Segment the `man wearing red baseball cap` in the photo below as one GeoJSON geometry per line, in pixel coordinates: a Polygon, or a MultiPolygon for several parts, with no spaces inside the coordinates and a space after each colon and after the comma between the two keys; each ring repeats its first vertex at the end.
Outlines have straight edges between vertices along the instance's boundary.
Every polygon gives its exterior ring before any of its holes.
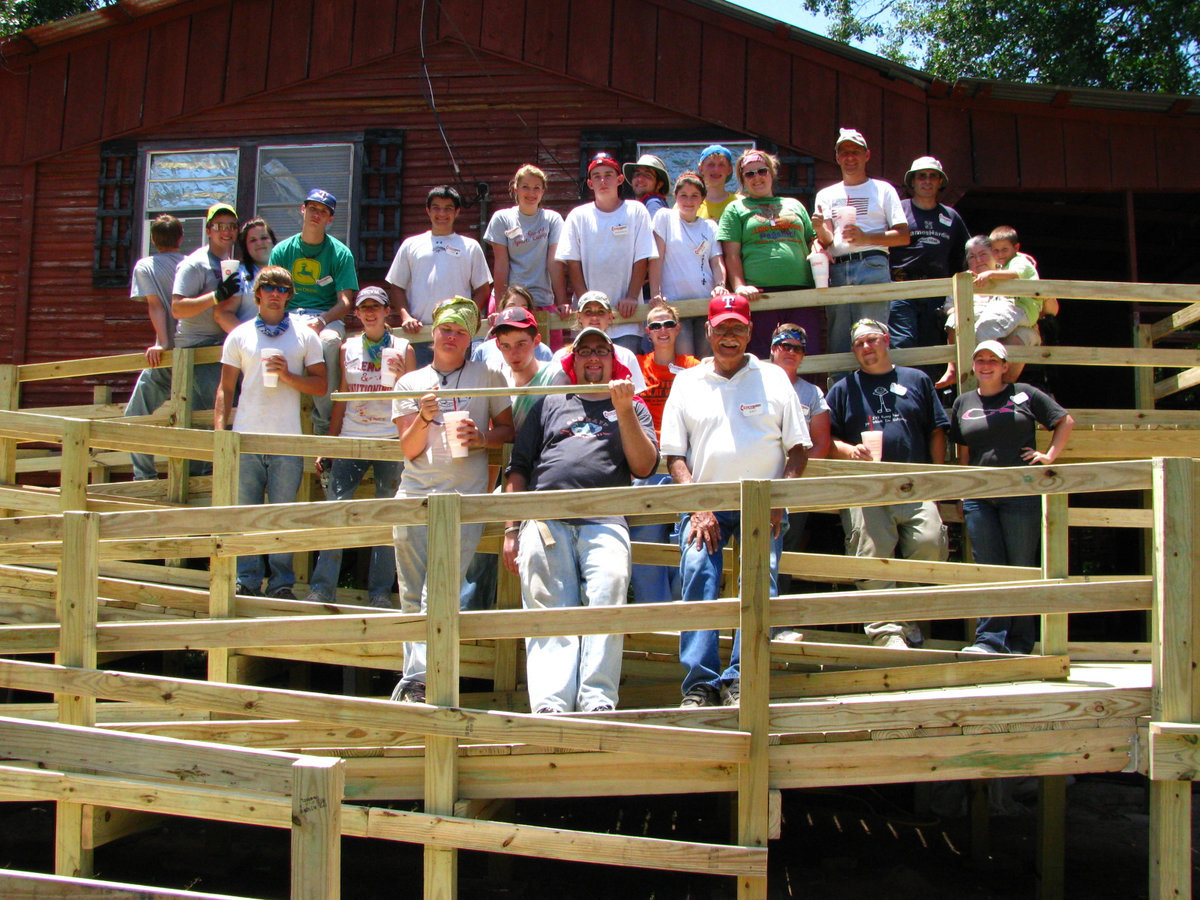
{"type": "MultiPolygon", "coordinates": [[[[713,356],[677,375],[663,412],[660,446],[675,484],[800,477],[812,444],[799,401],[785,371],[746,352],[752,333],[749,302],[742,295],[724,294],[711,299],[706,330],[713,356]]],[[[686,602],[719,598],[723,547],[740,529],[740,512],[735,511],[699,511],[683,518],[680,529],[682,599],[686,602]]],[[[738,704],[740,697],[740,633],[736,634],[730,664],[722,669],[716,631],[681,632],[679,656],[686,670],[683,687],[683,708],[738,704]]],[[[777,595],[777,576],[785,522],[782,508],[771,513],[772,537],[770,560],[771,596],[777,595]]]]}

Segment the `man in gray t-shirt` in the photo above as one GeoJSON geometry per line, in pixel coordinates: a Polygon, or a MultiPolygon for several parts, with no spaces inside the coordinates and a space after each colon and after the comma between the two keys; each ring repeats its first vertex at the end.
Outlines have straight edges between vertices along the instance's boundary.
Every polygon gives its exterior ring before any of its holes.
{"type": "MultiPolygon", "coordinates": [[[[179,251],[183,233],[182,223],[174,216],[163,214],[150,224],[150,235],[157,252],[138,261],[133,269],[130,295],[132,300],[145,303],[155,334],[155,342],[145,350],[145,355],[149,368],[142,370],[135,384],[125,410],[125,416],[138,416],[151,414],[170,398],[171,372],[169,368],[158,368],[163,350],[171,350],[174,345],[176,321],[171,312],[172,290],[177,267],[184,258],[179,251]]],[[[131,457],[135,480],[157,479],[158,472],[152,455],[134,453],[131,457]]]]}
{"type": "MultiPolygon", "coordinates": [[[[240,302],[241,285],[236,271],[223,280],[221,276],[221,260],[233,259],[238,230],[237,212],[228,204],[216,203],[209,208],[205,224],[207,243],[183,259],[176,270],[170,309],[178,321],[174,346],[182,348],[222,345],[226,335],[224,329],[214,319],[213,313],[216,308],[230,312],[235,318],[240,302]]],[[[192,409],[197,410],[211,409],[220,377],[220,362],[197,365],[194,370],[194,387],[192,409]]]]}

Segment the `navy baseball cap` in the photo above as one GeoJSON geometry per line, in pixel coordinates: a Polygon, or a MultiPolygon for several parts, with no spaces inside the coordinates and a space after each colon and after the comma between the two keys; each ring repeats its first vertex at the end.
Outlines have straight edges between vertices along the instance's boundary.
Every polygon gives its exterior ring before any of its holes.
{"type": "Polygon", "coordinates": [[[308,195],[305,202],[315,201],[324,204],[329,208],[331,212],[335,212],[337,205],[337,198],[331,193],[322,189],[313,189],[308,195]]]}

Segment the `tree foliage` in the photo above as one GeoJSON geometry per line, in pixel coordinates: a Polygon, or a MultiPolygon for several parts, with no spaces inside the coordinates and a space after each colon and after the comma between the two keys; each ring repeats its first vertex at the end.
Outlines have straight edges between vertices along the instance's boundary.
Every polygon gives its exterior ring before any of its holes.
{"type": "Polygon", "coordinates": [[[965,77],[1167,93],[1200,93],[1200,4],[1194,0],[1127,0],[1115,4],[1091,0],[923,0],[802,0],[806,8],[831,17],[830,37],[847,42],[879,41],[883,55],[923,69],[950,82],[965,77]]]}
{"type": "Polygon", "coordinates": [[[0,0],[0,35],[8,35],[17,33],[31,27],[71,16],[108,5],[114,0],[0,0]]]}

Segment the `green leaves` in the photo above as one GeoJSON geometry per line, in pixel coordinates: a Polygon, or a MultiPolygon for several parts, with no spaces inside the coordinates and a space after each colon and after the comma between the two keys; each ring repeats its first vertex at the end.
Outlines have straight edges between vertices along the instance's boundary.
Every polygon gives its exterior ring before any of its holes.
{"type": "Polygon", "coordinates": [[[950,82],[966,77],[1153,92],[1190,93],[1200,92],[1200,5],[1193,0],[1158,0],[1151,2],[1104,3],[1099,0],[1005,0],[865,0],[804,0],[805,7],[831,17],[830,37],[847,42],[877,39],[883,56],[916,66],[950,82]]]}

